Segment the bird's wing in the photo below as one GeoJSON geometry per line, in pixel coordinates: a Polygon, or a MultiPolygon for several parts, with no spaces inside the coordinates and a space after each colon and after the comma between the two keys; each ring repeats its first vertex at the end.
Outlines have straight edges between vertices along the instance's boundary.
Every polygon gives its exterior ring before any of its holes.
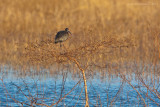
{"type": "Polygon", "coordinates": [[[56,39],[60,38],[66,34],[68,33],[64,31],[59,31],[56,35],[55,39],[56,39]]]}

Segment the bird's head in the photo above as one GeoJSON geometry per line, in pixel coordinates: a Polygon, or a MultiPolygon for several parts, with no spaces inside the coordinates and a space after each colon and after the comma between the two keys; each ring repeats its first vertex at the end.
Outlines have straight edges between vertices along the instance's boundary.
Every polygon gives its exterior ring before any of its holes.
{"type": "Polygon", "coordinates": [[[64,28],[66,29],[64,30],[68,32],[70,30],[68,28],[64,28]]]}
{"type": "Polygon", "coordinates": [[[65,27],[65,31],[66,31],[72,35],[72,34],[67,27],[66,29],[65,27]]]}

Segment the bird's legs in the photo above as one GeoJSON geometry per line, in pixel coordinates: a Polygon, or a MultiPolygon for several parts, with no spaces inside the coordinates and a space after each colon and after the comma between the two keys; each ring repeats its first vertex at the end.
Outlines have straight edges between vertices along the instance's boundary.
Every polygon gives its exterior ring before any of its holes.
{"type": "MultiPolygon", "coordinates": [[[[64,54],[66,50],[66,49],[65,45],[61,42],[60,41],[60,46],[61,52],[63,51],[64,54]]],[[[62,53],[61,53],[61,54],[62,54],[62,53]]]]}
{"type": "Polygon", "coordinates": [[[61,49],[60,54],[62,54],[62,45],[60,41],[60,51],[61,49]]]}
{"type": "Polygon", "coordinates": [[[62,47],[63,46],[64,48],[64,43],[63,45],[61,41],[60,43],[60,47],[62,47]]]}
{"type": "Polygon", "coordinates": [[[60,43],[60,47],[62,47],[61,42],[60,43]]]}

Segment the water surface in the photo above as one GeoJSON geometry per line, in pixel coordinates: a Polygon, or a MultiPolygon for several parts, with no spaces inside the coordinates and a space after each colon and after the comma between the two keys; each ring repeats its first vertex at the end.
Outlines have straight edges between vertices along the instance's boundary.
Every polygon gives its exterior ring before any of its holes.
{"type": "MultiPolygon", "coordinates": [[[[0,82],[0,106],[21,106],[20,101],[24,106],[28,106],[32,103],[36,103],[50,105],[57,102],[60,99],[65,96],[65,98],[54,106],[60,106],[58,107],[64,106],[68,107],[69,106],[85,106],[85,94],[84,90],[83,79],[79,76],[74,76],[73,72],[63,71],[56,74],[48,72],[44,70],[39,72],[33,71],[24,75],[21,72],[10,69],[8,70],[5,66],[1,71],[0,76],[2,80],[0,82]]],[[[96,72],[93,76],[89,75],[87,77],[87,84],[88,88],[89,102],[90,106],[105,106],[103,107],[110,106],[145,106],[145,104],[148,106],[159,106],[160,102],[160,98],[155,94],[159,94],[160,92],[159,76],[155,75],[151,72],[146,72],[140,77],[144,77],[142,79],[138,78],[136,73],[123,74],[119,73],[115,74],[110,74],[109,72],[105,72],[105,75],[102,76],[102,73],[96,72]],[[145,86],[154,87],[158,93],[155,93],[145,86]],[[146,86],[142,83],[145,82],[146,86]]],[[[78,75],[80,74],[75,74],[78,75]]]]}

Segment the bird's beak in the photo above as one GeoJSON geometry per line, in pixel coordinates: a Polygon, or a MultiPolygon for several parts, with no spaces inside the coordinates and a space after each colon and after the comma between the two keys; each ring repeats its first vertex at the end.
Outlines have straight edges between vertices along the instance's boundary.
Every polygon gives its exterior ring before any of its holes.
{"type": "Polygon", "coordinates": [[[69,30],[68,32],[72,35],[72,34],[69,30]]]}

